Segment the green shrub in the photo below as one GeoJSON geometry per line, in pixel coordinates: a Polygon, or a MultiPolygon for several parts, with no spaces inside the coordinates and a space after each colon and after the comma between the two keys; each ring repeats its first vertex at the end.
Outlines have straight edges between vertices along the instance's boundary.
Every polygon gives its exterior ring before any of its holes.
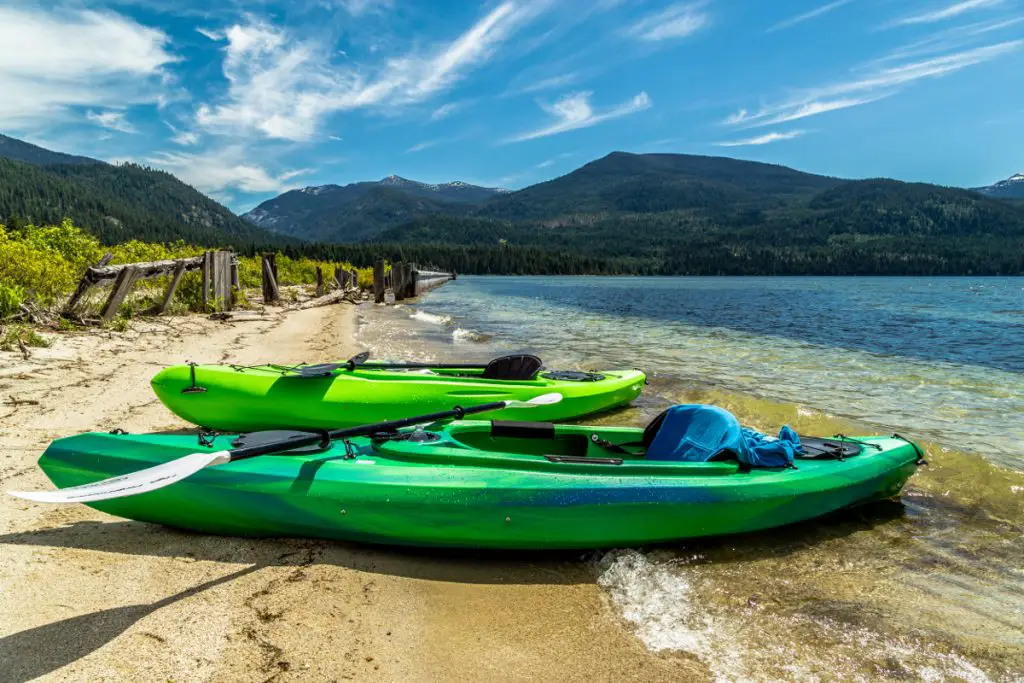
{"type": "Polygon", "coordinates": [[[14,282],[8,282],[0,281],[0,320],[19,312],[21,306],[25,299],[25,293],[23,288],[14,282]]]}
{"type": "MultiPolygon", "coordinates": [[[[41,306],[53,306],[72,292],[86,268],[94,264],[108,248],[116,264],[175,259],[201,255],[205,249],[179,241],[168,244],[149,243],[133,240],[109,248],[103,247],[96,238],[74,226],[69,219],[58,225],[42,226],[29,225],[13,230],[0,225],[0,319],[18,312],[22,303],[31,302],[41,306]]],[[[325,280],[330,281],[339,265],[351,271],[351,264],[291,258],[281,254],[277,258],[279,286],[315,284],[315,269],[321,266],[325,280]]],[[[202,305],[201,274],[194,272],[184,275],[170,307],[171,312],[208,312],[213,305],[202,305]]],[[[132,313],[148,310],[160,304],[169,276],[139,281],[130,300],[132,313]]],[[[241,290],[259,287],[262,281],[261,257],[239,257],[239,282],[241,290]]],[[[372,267],[358,270],[358,284],[363,287],[372,287],[372,267]]],[[[240,302],[245,298],[240,291],[237,298],[240,302]]]]}

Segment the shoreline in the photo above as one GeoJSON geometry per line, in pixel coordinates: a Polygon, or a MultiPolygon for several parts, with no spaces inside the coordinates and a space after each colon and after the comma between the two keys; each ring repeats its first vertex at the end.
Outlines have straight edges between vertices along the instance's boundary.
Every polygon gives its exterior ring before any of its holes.
{"type": "MultiPolygon", "coordinates": [[[[643,678],[647,680],[708,680],[711,672],[691,654],[650,652],[616,616],[596,580],[597,568],[577,555],[510,555],[407,550],[297,539],[248,539],[205,536],[112,517],[84,506],[48,507],[0,495],[0,615],[0,660],[6,663],[0,681],[80,679],[297,680],[426,680],[643,678]]],[[[323,362],[355,352],[357,306],[329,306],[271,314],[266,321],[225,324],[197,316],[138,321],[131,332],[115,335],[101,331],[57,336],[53,347],[36,351],[28,362],[13,354],[0,355],[0,394],[40,404],[3,407],[0,435],[0,488],[48,487],[34,462],[50,440],[83,431],[123,428],[136,432],[188,428],[153,397],[147,381],[162,365],[180,362],[323,362]]]]}

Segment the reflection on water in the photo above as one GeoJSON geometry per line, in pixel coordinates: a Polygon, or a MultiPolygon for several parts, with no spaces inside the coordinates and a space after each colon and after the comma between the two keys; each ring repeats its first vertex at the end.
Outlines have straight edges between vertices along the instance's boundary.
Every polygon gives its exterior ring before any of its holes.
{"type": "Polygon", "coordinates": [[[867,506],[829,519],[753,535],[597,554],[594,575],[608,596],[609,612],[652,650],[688,651],[719,680],[1019,680],[1024,668],[1024,410],[1024,317],[1024,279],[766,279],[468,278],[443,287],[413,306],[360,309],[375,324],[361,329],[362,342],[379,357],[483,360],[503,351],[532,350],[553,367],[641,366],[653,373],[651,384],[633,407],[587,421],[643,425],[667,405],[684,402],[716,403],[736,413],[743,422],[771,432],[786,422],[806,434],[898,432],[924,440],[931,463],[914,476],[898,503],[867,506]]]}

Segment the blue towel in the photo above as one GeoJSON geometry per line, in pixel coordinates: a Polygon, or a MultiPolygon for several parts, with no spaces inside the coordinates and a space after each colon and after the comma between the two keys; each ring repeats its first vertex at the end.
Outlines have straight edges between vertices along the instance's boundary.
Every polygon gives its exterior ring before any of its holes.
{"type": "Polygon", "coordinates": [[[652,460],[689,461],[703,462],[721,456],[731,457],[748,466],[758,468],[778,468],[791,466],[795,456],[802,453],[799,437],[788,425],[782,427],[777,438],[742,427],[736,417],[724,409],[709,405],[677,405],[667,410],[645,457],[652,460]]]}

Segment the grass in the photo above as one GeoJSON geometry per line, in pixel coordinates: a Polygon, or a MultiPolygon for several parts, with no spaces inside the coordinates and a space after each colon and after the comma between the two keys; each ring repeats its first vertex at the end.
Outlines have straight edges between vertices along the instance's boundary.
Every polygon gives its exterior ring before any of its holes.
{"type": "Polygon", "coordinates": [[[46,348],[52,346],[52,340],[46,338],[39,334],[37,331],[26,325],[11,325],[0,330],[0,350],[5,351],[15,351],[20,348],[19,341],[27,347],[46,348]]]}

